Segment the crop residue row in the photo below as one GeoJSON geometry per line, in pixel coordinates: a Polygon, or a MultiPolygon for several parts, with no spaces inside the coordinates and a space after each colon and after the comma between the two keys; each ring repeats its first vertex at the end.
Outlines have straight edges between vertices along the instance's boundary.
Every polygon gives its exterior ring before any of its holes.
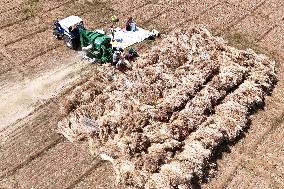
{"type": "Polygon", "coordinates": [[[71,141],[87,139],[94,154],[112,162],[117,176],[117,181],[126,185],[138,188],[192,188],[192,180],[202,180],[204,169],[213,152],[221,142],[234,140],[247,125],[249,117],[254,110],[262,104],[266,94],[271,91],[276,80],[274,62],[264,55],[259,55],[250,50],[238,50],[227,45],[222,38],[212,36],[204,27],[199,27],[175,31],[164,39],[161,44],[139,58],[133,65],[132,70],[122,73],[108,65],[99,66],[89,81],[76,88],[72,94],[64,99],[62,111],[64,117],[58,124],[59,131],[71,141]]]}

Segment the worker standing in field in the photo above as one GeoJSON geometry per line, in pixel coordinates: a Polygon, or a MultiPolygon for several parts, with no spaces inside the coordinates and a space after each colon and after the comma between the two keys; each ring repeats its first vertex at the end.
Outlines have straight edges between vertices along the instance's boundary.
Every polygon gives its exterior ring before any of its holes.
{"type": "Polygon", "coordinates": [[[117,69],[123,68],[122,67],[124,64],[124,60],[122,54],[122,52],[120,51],[115,51],[113,54],[113,65],[115,65],[117,69]]]}
{"type": "Polygon", "coordinates": [[[132,48],[131,48],[127,51],[129,52],[125,54],[125,59],[129,61],[133,61],[134,59],[138,57],[138,55],[136,51],[132,48]]]}
{"type": "Polygon", "coordinates": [[[53,36],[57,39],[58,39],[62,38],[64,33],[64,29],[62,28],[59,22],[59,18],[56,18],[56,20],[54,20],[53,27],[53,36]]]}
{"type": "Polygon", "coordinates": [[[121,57],[121,52],[119,51],[114,51],[113,56],[113,62],[112,60],[114,66],[115,65],[116,65],[120,59],[121,57]]]}
{"type": "Polygon", "coordinates": [[[110,31],[112,37],[112,41],[114,41],[114,26],[112,25],[111,24],[110,31]]]}
{"type": "Polygon", "coordinates": [[[60,27],[61,29],[61,25],[59,23],[59,18],[57,17],[55,21],[54,19],[54,26],[56,27],[60,27]]]}

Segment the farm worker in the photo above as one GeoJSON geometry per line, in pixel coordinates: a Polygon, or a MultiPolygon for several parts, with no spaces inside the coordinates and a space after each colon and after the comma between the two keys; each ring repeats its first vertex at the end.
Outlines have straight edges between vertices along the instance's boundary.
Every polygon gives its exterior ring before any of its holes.
{"type": "Polygon", "coordinates": [[[123,59],[123,58],[120,51],[115,51],[113,55],[113,63],[116,67],[117,68],[121,68],[122,67],[124,62],[123,59]]]}
{"type": "Polygon", "coordinates": [[[120,59],[116,64],[116,68],[119,69],[121,69],[122,68],[124,64],[124,60],[122,59],[120,59]]]}
{"type": "Polygon", "coordinates": [[[157,37],[161,36],[160,35],[159,31],[158,31],[154,29],[153,28],[152,33],[157,37]]]}
{"type": "Polygon", "coordinates": [[[64,30],[61,26],[59,22],[59,19],[58,16],[54,22],[54,29],[57,29],[59,33],[60,32],[64,32],[64,30]]]}
{"type": "Polygon", "coordinates": [[[125,59],[129,61],[131,61],[135,59],[137,56],[138,58],[138,55],[136,51],[132,48],[131,48],[127,51],[129,52],[125,55],[125,59]]]}
{"type": "Polygon", "coordinates": [[[58,17],[55,21],[54,19],[53,28],[53,36],[57,39],[61,39],[63,37],[64,31],[64,30],[61,26],[59,22],[59,21],[58,17]]]}
{"type": "Polygon", "coordinates": [[[113,54],[113,64],[117,65],[115,64],[117,64],[119,60],[121,55],[120,52],[121,51],[115,51],[113,54]]]}
{"type": "Polygon", "coordinates": [[[111,25],[110,30],[110,32],[112,36],[112,41],[114,41],[114,27],[115,26],[111,25]]]}
{"type": "Polygon", "coordinates": [[[117,16],[115,15],[111,16],[112,23],[113,22],[118,22],[119,20],[117,16]]]}
{"type": "Polygon", "coordinates": [[[129,17],[128,21],[126,23],[126,31],[136,31],[136,24],[133,19],[132,17],[129,17]]]}
{"type": "Polygon", "coordinates": [[[56,26],[60,26],[59,22],[59,18],[57,17],[55,21],[54,19],[54,25],[56,26]]]}

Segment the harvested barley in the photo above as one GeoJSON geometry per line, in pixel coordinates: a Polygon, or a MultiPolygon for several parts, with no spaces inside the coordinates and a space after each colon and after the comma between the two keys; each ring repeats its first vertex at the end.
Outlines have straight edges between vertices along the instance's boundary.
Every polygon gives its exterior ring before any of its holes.
{"type": "Polygon", "coordinates": [[[274,68],[276,63],[264,55],[259,55],[251,50],[238,50],[227,45],[222,38],[212,36],[209,31],[202,27],[198,27],[185,30],[177,30],[161,41],[161,45],[142,55],[134,64],[131,70],[124,74],[107,65],[100,66],[92,78],[74,91],[74,95],[66,98],[63,110],[65,116],[58,124],[59,131],[71,141],[86,139],[89,141],[91,152],[105,160],[111,161],[116,172],[117,181],[131,187],[138,188],[184,188],[191,188],[192,179],[202,181],[204,167],[208,165],[213,152],[222,142],[234,140],[248,124],[249,117],[253,110],[263,103],[266,93],[271,91],[277,79],[274,68]]]}

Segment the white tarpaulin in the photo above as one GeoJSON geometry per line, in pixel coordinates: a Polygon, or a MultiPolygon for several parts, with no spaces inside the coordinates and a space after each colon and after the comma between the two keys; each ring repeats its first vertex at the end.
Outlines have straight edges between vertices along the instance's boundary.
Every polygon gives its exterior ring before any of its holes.
{"type": "MultiPolygon", "coordinates": [[[[113,47],[123,48],[124,49],[136,43],[142,42],[144,40],[153,35],[154,35],[153,32],[137,27],[136,31],[129,31],[123,30],[120,28],[116,28],[114,31],[114,40],[112,43],[113,47]]],[[[108,36],[112,37],[111,35],[108,36]]]]}

